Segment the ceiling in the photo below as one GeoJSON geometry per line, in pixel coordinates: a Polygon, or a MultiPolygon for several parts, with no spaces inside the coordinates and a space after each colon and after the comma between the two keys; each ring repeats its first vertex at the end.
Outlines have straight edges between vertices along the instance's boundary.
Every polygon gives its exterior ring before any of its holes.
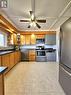
{"type": "Polygon", "coordinates": [[[6,0],[8,1],[8,5],[7,8],[1,8],[0,11],[6,18],[7,19],[11,22],[12,22],[12,23],[17,29],[21,31],[34,30],[55,30],[70,17],[71,17],[71,0],[6,0]],[[31,11],[31,10],[35,12],[36,19],[37,18],[46,19],[46,23],[42,24],[38,23],[41,25],[41,29],[39,29],[36,27],[31,27],[29,30],[27,27],[29,24],[30,23],[20,22],[20,19],[29,19],[30,17],[29,11],[31,11]]]}

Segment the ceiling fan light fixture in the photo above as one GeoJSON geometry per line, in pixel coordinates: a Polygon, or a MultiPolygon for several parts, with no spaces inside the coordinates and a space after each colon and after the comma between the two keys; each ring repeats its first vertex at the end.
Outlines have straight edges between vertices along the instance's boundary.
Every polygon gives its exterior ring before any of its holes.
{"type": "Polygon", "coordinates": [[[33,27],[31,26],[35,27],[40,28],[42,27],[38,24],[41,23],[46,23],[46,19],[36,19],[35,15],[33,11],[29,11],[30,13],[30,19],[28,20],[24,19],[26,20],[19,20],[22,22],[29,22],[29,24],[28,28],[33,27]]]}
{"type": "Polygon", "coordinates": [[[33,21],[33,26],[36,27],[36,23],[34,22],[33,21]]]}
{"type": "Polygon", "coordinates": [[[31,20],[34,20],[34,15],[32,13],[31,20]]]}
{"type": "Polygon", "coordinates": [[[33,26],[33,23],[31,21],[30,26],[33,26]]]}
{"type": "Polygon", "coordinates": [[[36,24],[34,21],[30,23],[30,26],[34,26],[35,28],[36,24]]]}

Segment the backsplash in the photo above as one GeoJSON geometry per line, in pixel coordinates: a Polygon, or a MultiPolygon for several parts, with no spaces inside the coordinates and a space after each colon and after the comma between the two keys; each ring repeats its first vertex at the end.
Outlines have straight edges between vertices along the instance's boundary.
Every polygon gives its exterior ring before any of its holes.
{"type": "MultiPolygon", "coordinates": [[[[24,45],[19,48],[22,49],[22,48],[25,49],[36,49],[36,46],[38,45],[24,45]]],[[[47,48],[52,48],[56,49],[58,47],[55,45],[45,45],[44,43],[44,47],[47,48]]],[[[42,45],[41,44],[41,46],[42,46],[42,45]]]]}
{"type": "Polygon", "coordinates": [[[0,47],[0,50],[5,50],[14,49],[14,47],[13,46],[9,46],[7,47],[0,47]]]}

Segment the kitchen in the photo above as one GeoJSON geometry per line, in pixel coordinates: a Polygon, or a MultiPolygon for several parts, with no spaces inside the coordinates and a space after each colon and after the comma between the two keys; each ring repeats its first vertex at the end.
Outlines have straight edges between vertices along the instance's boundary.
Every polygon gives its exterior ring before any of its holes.
{"type": "Polygon", "coordinates": [[[71,27],[71,1],[69,0],[55,0],[55,3],[50,0],[41,0],[40,4],[38,0],[20,0],[22,1],[16,0],[1,0],[0,3],[0,95],[71,95],[71,51],[71,44],[70,46],[71,38],[71,33],[70,35],[71,27]]]}
{"type": "MultiPolygon", "coordinates": [[[[40,32],[42,31],[37,32],[39,31],[26,32],[22,33],[24,32],[19,33],[16,31],[13,32],[11,31],[8,29],[7,28],[11,27],[11,30],[12,30],[16,29],[14,27],[4,16],[0,15],[1,20],[0,29],[1,33],[4,34],[5,38],[5,47],[3,46],[0,47],[0,66],[4,67],[6,71],[2,73],[1,71],[2,77],[0,79],[1,79],[1,84],[2,84],[1,87],[3,86],[2,90],[1,88],[2,94],[3,95],[4,91],[4,81],[3,81],[5,76],[20,62],[56,62],[56,31],[44,31],[40,32]]],[[[0,43],[0,45],[3,45],[3,43],[0,43]]]]}
{"type": "Polygon", "coordinates": [[[1,20],[0,31],[4,31],[4,35],[6,36],[5,40],[6,42],[4,43],[7,45],[3,48],[2,46],[0,49],[0,55],[4,55],[5,56],[1,56],[1,60],[3,60],[2,65],[5,65],[5,61],[7,63],[6,66],[11,67],[7,69],[10,69],[6,71],[8,71],[16,64],[21,61],[32,62],[30,61],[35,62],[51,62],[49,61],[54,62],[52,61],[56,62],[56,55],[57,57],[56,50],[57,52],[56,45],[56,31],[44,31],[40,32],[42,31],[37,32],[39,31],[35,31],[23,32],[17,33],[17,31],[11,32],[13,31],[8,31],[10,30],[5,28],[7,27],[11,27],[11,30],[14,30],[15,27],[6,19],[1,14],[0,16],[1,20]],[[11,64],[13,63],[9,61],[12,60],[14,64],[11,64]],[[5,55],[7,52],[7,56],[5,55]],[[5,24],[8,23],[7,25],[5,24]]]}
{"type": "Polygon", "coordinates": [[[24,40],[26,44],[21,46],[20,48],[21,48],[22,57],[22,61],[38,61],[36,62],[40,61],[39,57],[40,59],[41,57],[41,61],[46,62],[44,61],[56,61],[56,55],[55,57],[56,53],[54,54],[55,58],[52,59],[54,60],[50,59],[52,60],[49,59],[47,60],[46,54],[47,56],[46,52],[48,51],[49,52],[48,50],[49,48],[52,54],[52,50],[55,49],[56,51],[56,33],[55,32],[51,32],[49,33],[48,31],[46,35],[45,33],[47,32],[44,32],[44,35],[43,33],[41,34],[33,33],[30,35],[23,36],[26,38],[24,40]],[[26,40],[27,37],[27,42],[26,40]]]}

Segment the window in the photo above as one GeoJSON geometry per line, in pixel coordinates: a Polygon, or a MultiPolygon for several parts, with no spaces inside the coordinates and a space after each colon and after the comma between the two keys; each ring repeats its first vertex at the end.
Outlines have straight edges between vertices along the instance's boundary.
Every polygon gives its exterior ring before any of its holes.
{"type": "Polygon", "coordinates": [[[3,32],[0,31],[0,47],[4,47],[7,46],[7,34],[3,32]]]}

